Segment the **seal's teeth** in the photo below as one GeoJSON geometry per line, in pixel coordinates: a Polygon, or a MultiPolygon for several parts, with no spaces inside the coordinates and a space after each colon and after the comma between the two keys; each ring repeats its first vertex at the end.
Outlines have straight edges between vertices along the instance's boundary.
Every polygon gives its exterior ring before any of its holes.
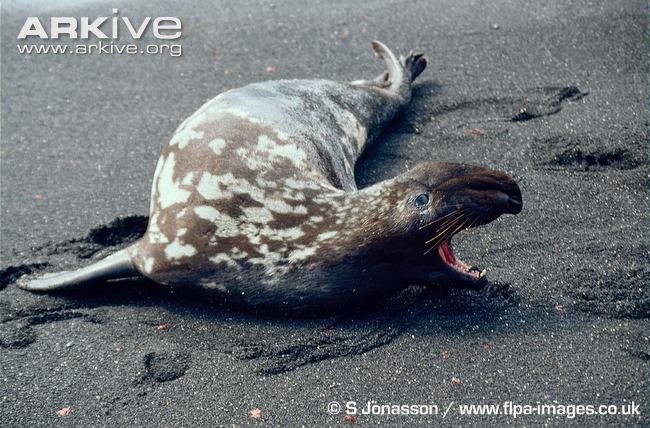
{"type": "Polygon", "coordinates": [[[480,270],[479,277],[480,278],[486,275],[486,269],[485,269],[481,271],[480,270]]]}

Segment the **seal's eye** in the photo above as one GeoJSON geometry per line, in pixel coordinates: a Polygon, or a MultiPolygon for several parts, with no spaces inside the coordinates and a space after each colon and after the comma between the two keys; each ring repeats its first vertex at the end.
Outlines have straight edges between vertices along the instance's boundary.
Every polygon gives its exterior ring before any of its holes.
{"type": "Polygon", "coordinates": [[[415,202],[416,207],[422,207],[429,203],[429,199],[428,195],[424,194],[421,194],[416,197],[414,202],[415,202]]]}

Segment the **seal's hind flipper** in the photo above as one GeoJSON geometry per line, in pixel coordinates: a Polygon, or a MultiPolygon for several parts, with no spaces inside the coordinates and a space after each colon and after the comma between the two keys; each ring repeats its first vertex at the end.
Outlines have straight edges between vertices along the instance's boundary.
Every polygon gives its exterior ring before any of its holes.
{"type": "Polygon", "coordinates": [[[385,62],[388,74],[388,82],[390,82],[390,88],[395,89],[403,85],[405,75],[403,66],[391,50],[382,43],[376,40],[373,40],[372,45],[374,50],[385,62]]]}
{"type": "Polygon", "coordinates": [[[404,68],[409,74],[411,83],[423,72],[427,65],[427,60],[423,53],[415,53],[411,52],[406,58],[400,57],[400,61],[404,68]]]}
{"type": "Polygon", "coordinates": [[[385,86],[389,86],[390,84],[389,75],[388,71],[385,71],[382,73],[373,80],[375,82],[379,85],[385,86]]]}
{"type": "Polygon", "coordinates": [[[387,71],[386,71],[373,80],[358,80],[351,83],[361,86],[373,86],[381,89],[385,89],[394,94],[403,95],[410,93],[410,85],[421,72],[426,68],[427,60],[422,53],[411,53],[405,58],[403,57],[397,58],[390,49],[380,42],[375,40],[372,44],[374,51],[386,62],[387,71]]]}
{"type": "Polygon", "coordinates": [[[95,282],[100,282],[109,280],[129,278],[142,276],[134,267],[129,255],[126,250],[121,250],[93,264],[77,270],[45,274],[37,278],[26,276],[18,280],[17,285],[21,288],[36,292],[40,291],[44,292],[58,290],[80,286],[95,282]]]}

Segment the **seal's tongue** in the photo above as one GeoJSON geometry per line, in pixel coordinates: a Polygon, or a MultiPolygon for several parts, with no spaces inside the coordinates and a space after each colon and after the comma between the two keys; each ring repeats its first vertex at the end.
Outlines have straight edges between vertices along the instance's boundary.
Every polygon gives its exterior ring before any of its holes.
{"type": "Polygon", "coordinates": [[[457,261],[454,254],[452,249],[450,246],[449,241],[444,241],[440,246],[440,250],[443,251],[441,255],[446,262],[452,265],[456,265],[457,261]]]}
{"type": "Polygon", "coordinates": [[[438,248],[438,253],[441,259],[448,265],[460,273],[467,275],[475,279],[479,279],[485,275],[485,270],[482,271],[476,267],[468,265],[461,260],[456,258],[449,241],[445,240],[438,248]]]}

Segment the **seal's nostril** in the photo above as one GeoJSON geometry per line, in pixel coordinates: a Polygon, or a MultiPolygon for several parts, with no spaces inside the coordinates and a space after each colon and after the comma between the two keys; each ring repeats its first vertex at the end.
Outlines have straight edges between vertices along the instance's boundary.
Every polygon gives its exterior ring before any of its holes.
{"type": "Polygon", "coordinates": [[[522,203],[521,196],[515,194],[503,192],[502,191],[498,193],[498,205],[495,205],[495,208],[503,213],[518,214],[522,209],[522,203]]]}
{"type": "Polygon", "coordinates": [[[518,214],[522,209],[523,205],[522,200],[520,195],[518,196],[512,196],[512,195],[508,197],[508,202],[510,211],[509,212],[513,214],[518,214]]]}
{"type": "Polygon", "coordinates": [[[522,211],[523,204],[521,192],[518,186],[514,184],[507,193],[508,197],[508,207],[509,211],[508,212],[513,214],[517,214],[522,211]]]}

